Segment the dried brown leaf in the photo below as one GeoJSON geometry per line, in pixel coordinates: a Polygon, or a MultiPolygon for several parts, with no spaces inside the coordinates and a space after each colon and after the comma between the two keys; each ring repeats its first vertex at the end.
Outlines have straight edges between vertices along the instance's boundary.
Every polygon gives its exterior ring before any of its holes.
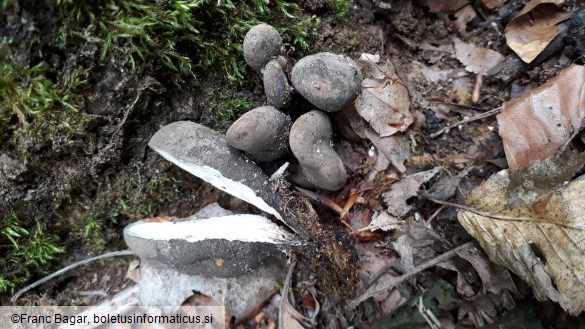
{"type": "Polygon", "coordinates": [[[457,252],[458,255],[470,263],[476,271],[482,280],[484,293],[487,291],[499,296],[505,289],[511,292],[516,292],[516,287],[508,271],[505,267],[490,262],[484,253],[476,247],[461,250],[457,252]]]}
{"type": "Polygon", "coordinates": [[[531,63],[547,46],[555,37],[559,32],[555,25],[571,17],[571,12],[566,12],[557,6],[565,0],[531,0],[515,18],[510,21],[506,28],[505,33],[507,45],[526,63],[531,63]]]}
{"type": "Polygon", "coordinates": [[[436,265],[445,269],[453,271],[458,273],[457,274],[456,289],[459,294],[468,298],[474,296],[476,294],[471,284],[467,278],[465,273],[468,273],[469,269],[463,266],[462,266],[460,262],[457,262],[452,258],[444,262],[438,264],[436,265]]]}
{"type": "Polygon", "coordinates": [[[421,185],[437,174],[441,169],[438,167],[431,170],[418,173],[405,177],[400,181],[393,184],[388,192],[385,192],[382,196],[384,197],[384,201],[388,206],[388,212],[394,216],[401,217],[407,214],[411,210],[411,206],[407,204],[407,200],[412,197],[417,195],[421,185]]]}
{"type": "Polygon", "coordinates": [[[410,142],[403,133],[381,138],[376,132],[371,129],[367,129],[365,132],[366,136],[374,145],[378,150],[379,156],[387,158],[398,171],[402,173],[406,172],[406,167],[404,165],[404,161],[408,159],[410,155],[410,142]]]}
{"type": "Polygon", "coordinates": [[[472,44],[466,43],[457,38],[454,38],[455,56],[462,64],[466,66],[466,70],[478,74],[485,75],[494,67],[504,61],[505,57],[499,53],[490,49],[476,46],[472,44]]]}
{"type": "Polygon", "coordinates": [[[510,183],[508,170],[503,170],[494,175],[470,193],[466,203],[472,208],[482,211],[484,215],[463,211],[459,213],[458,218],[460,222],[469,233],[474,236],[492,261],[506,267],[518,275],[532,287],[536,297],[541,300],[548,298],[557,302],[569,313],[575,315],[585,310],[585,201],[585,177],[581,177],[559,188],[555,189],[544,213],[534,213],[531,202],[514,208],[509,205],[506,191],[510,183]]]}
{"type": "Polygon", "coordinates": [[[361,91],[354,104],[357,111],[381,137],[389,136],[397,132],[406,130],[413,122],[414,118],[410,110],[410,99],[407,87],[403,83],[396,74],[393,64],[388,60],[383,64],[377,64],[378,57],[370,54],[363,54],[357,62],[365,77],[362,82],[361,91]]]}
{"type": "Polygon", "coordinates": [[[492,324],[497,317],[498,311],[496,300],[496,296],[492,295],[481,294],[467,302],[462,304],[458,311],[458,319],[463,321],[467,317],[473,324],[476,328],[481,327],[487,324],[492,324]]]}
{"type": "Polygon", "coordinates": [[[527,167],[532,161],[545,159],[557,153],[562,146],[568,143],[574,132],[579,131],[585,118],[585,67],[578,65],[573,65],[561,71],[559,75],[528,93],[516,99],[504,103],[502,113],[497,116],[499,127],[499,133],[503,140],[506,157],[511,170],[516,171],[527,167]]]}
{"type": "Polygon", "coordinates": [[[366,163],[367,159],[366,151],[358,147],[354,147],[353,145],[346,141],[342,141],[334,145],[334,149],[339,156],[343,163],[347,168],[353,172],[359,169],[362,165],[366,163]]]}
{"type": "Polygon", "coordinates": [[[350,105],[341,110],[335,118],[339,129],[346,139],[347,139],[351,142],[356,143],[366,137],[364,132],[367,126],[367,124],[359,114],[356,110],[354,105],[350,103],[350,105]]]}
{"type": "Polygon", "coordinates": [[[440,13],[439,15],[445,23],[446,25],[451,26],[457,30],[461,35],[467,35],[467,25],[478,16],[476,12],[472,5],[468,4],[463,7],[452,14],[440,13]]]}
{"type": "Polygon", "coordinates": [[[392,216],[386,211],[382,211],[382,212],[374,214],[371,221],[370,225],[363,229],[373,230],[371,231],[378,230],[389,231],[400,227],[403,222],[396,217],[392,216]]]}

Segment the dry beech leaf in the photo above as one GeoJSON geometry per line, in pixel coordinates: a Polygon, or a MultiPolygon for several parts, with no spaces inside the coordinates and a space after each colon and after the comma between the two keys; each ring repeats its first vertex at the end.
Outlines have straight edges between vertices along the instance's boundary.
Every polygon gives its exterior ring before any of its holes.
{"type": "Polygon", "coordinates": [[[585,310],[585,201],[585,177],[581,177],[555,190],[546,207],[546,212],[535,213],[531,202],[515,208],[508,204],[507,192],[510,182],[508,169],[495,174],[471,192],[467,200],[467,205],[483,213],[484,215],[463,211],[458,214],[458,219],[464,227],[479,243],[492,261],[507,268],[518,275],[531,286],[537,299],[542,300],[548,298],[559,303],[561,307],[571,314],[576,315],[585,310]]]}
{"type": "Polygon", "coordinates": [[[484,253],[479,249],[475,247],[472,248],[464,249],[457,252],[457,255],[469,262],[477,272],[483,284],[483,292],[488,291],[499,296],[505,291],[516,292],[516,287],[508,271],[505,267],[490,262],[484,253]]]}
{"type": "Polygon", "coordinates": [[[571,13],[563,11],[557,5],[564,2],[564,0],[533,0],[528,2],[519,14],[509,22],[506,28],[505,33],[507,45],[526,63],[531,63],[546,47],[555,37],[559,33],[555,25],[571,17],[571,13]]]}
{"type": "Polygon", "coordinates": [[[486,75],[489,70],[504,61],[505,57],[497,52],[490,49],[476,46],[472,44],[466,43],[457,38],[454,38],[455,57],[465,66],[467,71],[482,75],[486,75]]]}
{"type": "Polygon", "coordinates": [[[509,166],[512,171],[522,170],[535,160],[543,160],[557,153],[561,147],[567,143],[574,133],[580,130],[585,116],[585,67],[577,65],[573,65],[561,71],[559,75],[542,85],[521,97],[504,103],[502,113],[497,116],[499,127],[499,133],[503,140],[504,149],[509,166]]]}
{"type": "Polygon", "coordinates": [[[403,223],[403,221],[391,215],[387,211],[383,211],[379,213],[375,213],[372,217],[372,221],[365,229],[373,231],[378,230],[388,231],[396,229],[400,227],[403,223]]]}
{"type": "Polygon", "coordinates": [[[426,171],[418,173],[405,177],[400,181],[393,184],[388,192],[383,193],[384,201],[388,206],[388,212],[392,215],[399,217],[406,215],[411,210],[411,206],[407,204],[407,199],[417,195],[422,184],[426,182],[438,173],[442,169],[439,167],[426,171]]]}
{"type": "Polygon", "coordinates": [[[406,130],[413,122],[414,118],[410,110],[410,99],[407,88],[399,78],[396,73],[393,64],[388,60],[383,64],[377,64],[380,56],[367,54],[363,54],[357,62],[365,77],[362,82],[361,91],[354,104],[357,111],[381,137],[389,136],[397,132],[406,130]]]}
{"type": "Polygon", "coordinates": [[[455,28],[461,35],[467,35],[467,25],[478,16],[475,10],[472,5],[468,4],[457,11],[453,14],[443,13],[438,14],[447,26],[451,26],[455,28]]]}

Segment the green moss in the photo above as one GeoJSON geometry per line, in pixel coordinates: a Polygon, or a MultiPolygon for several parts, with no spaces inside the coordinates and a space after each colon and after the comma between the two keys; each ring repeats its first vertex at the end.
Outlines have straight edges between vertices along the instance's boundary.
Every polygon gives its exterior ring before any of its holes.
{"type": "Polygon", "coordinates": [[[279,16],[283,28],[290,25],[298,25],[292,31],[294,42],[303,47],[307,46],[310,27],[314,20],[297,20],[293,13],[300,10],[297,4],[278,0],[267,2],[263,0],[234,1],[190,0],[162,2],[117,0],[102,1],[68,0],[57,0],[63,16],[73,18],[60,29],[60,39],[82,38],[86,41],[97,42],[100,46],[100,61],[104,61],[110,56],[126,56],[130,69],[135,69],[139,64],[152,63],[157,72],[168,71],[167,75],[176,83],[182,83],[187,79],[197,76],[210,69],[223,71],[231,81],[241,80],[244,76],[245,68],[243,64],[241,43],[245,34],[252,26],[279,16]],[[87,31],[87,26],[95,26],[95,33],[89,35],[82,31],[87,31]]]}
{"type": "Polygon", "coordinates": [[[244,113],[252,109],[254,105],[252,101],[245,97],[232,97],[225,95],[216,98],[215,101],[217,105],[213,112],[215,125],[213,129],[224,132],[231,123],[232,123],[240,116],[244,113]]]}
{"type": "Polygon", "coordinates": [[[32,229],[25,229],[17,216],[13,214],[9,214],[4,217],[0,225],[0,254],[7,255],[4,259],[0,260],[0,293],[13,293],[16,288],[24,283],[31,278],[34,273],[44,273],[48,263],[55,259],[56,255],[65,252],[64,248],[58,245],[56,237],[48,233],[43,225],[38,220],[32,229]]]}
{"type": "Polygon", "coordinates": [[[328,0],[328,5],[332,10],[337,19],[341,21],[346,21],[347,17],[347,12],[351,4],[351,0],[328,0]]]}
{"type": "Polygon", "coordinates": [[[66,88],[62,88],[56,85],[44,75],[45,67],[45,63],[40,63],[30,68],[16,67],[5,61],[0,61],[0,121],[8,121],[13,113],[17,115],[22,124],[28,125],[31,116],[41,116],[54,107],[58,106],[71,111],[76,111],[76,107],[71,102],[71,89],[82,83],[80,81],[76,81],[66,88]]]}

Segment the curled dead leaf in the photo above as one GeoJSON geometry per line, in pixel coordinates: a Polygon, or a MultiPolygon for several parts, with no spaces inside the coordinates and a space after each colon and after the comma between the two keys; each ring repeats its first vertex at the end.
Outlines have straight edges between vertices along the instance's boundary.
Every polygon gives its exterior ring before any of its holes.
{"type": "Polygon", "coordinates": [[[406,177],[400,181],[393,184],[390,190],[382,195],[384,197],[384,201],[388,206],[388,212],[392,215],[399,217],[406,215],[411,210],[411,206],[407,204],[407,200],[412,197],[417,195],[422,184],[426,182],[438,173],[441,169],[439,167],[426,171],[418,173],[406,177]]]}
{"type": "Polygon", "coordinates": [[[410,99],[407,87],[403,83],[397,75],[393,64],[388,60],[383,64],[377,64],[379,57],[369,54],[363,54],[357,62],[365,76],[362,82],[361,89],[361,93],[357,98],[354,104],[357,111],[381,137],[389,136],[397,132],[406,130],[413,123],[414,118],[410,110],[410,99]]]}
{"type": "Polygon", "coordinates": [[[455,37],[454,39],[455,56],[462,64],[466,66],[466,70],[478,74],[485,75],[494,67],[504,61],[505,57],[497,52],[487,48],[479,47],[469,43],[466,43],[455,37]]]}
{"type": "Polygon", "coordinates": [[[560,74],[546,83],[516,99],[504,103],[502,113],[497,116],[499,127],[499,133],[503,140],[506,157],[511,170],[516,171],[525,168],[535,160],[542,160],[554,155],[580,130],[585,119],[585,67],[578,65],[573,65],[559,72],[560,74]]]}
{"type": "Polygon", "coordinates": [[[556,36],[559,32],[555,25],[571,17],[571,12],[566,12],[557,6],[565,0],[532,0],[526,4],[522,10],[507,26],[505,32],[507,45],[526,63],[531,63],[547,46],[556,36]]]}
{"type": "Polygon", "coordinates": [[[509,170],[504,170],[497,173],[471,192],[467,200],[467,206],[482,212],[461,211],[458,215],[459,221],[470,234],[477,240],[493,262],[506,267],[518,275],[532,287],[536,297],[541,300],[548,298],[559,303],[561,307],[574,316],[585,310],[585,202],[585,177],[583,176],[554,190],[544,213],[538,213],[533,210],[532,203],[525,203],[512,208],[506,194],[510,184],[509,170]]]}
{"type": "Polygon", "coordinates": [[[379,152],[379,157],[384,157],[391,162],[394,167],[400,172],[402,173],[406,172],[406,168],[403,163],[410,157],[410,142],[403,133],[387,137],[381,137],[371,129],[366,129],[365,132],[367,138],[372,142],[379,152]]]}

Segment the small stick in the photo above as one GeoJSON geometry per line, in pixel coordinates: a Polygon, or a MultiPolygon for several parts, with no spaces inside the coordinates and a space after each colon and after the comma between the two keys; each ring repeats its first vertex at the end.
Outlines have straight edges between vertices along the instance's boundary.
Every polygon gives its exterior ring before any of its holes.
{"type": "Polygon", "coordinates": [[[474,242],[468,242],[438,256],[422,264],[415,267],[415,268],[392,281],[373,291],[367,291],[350,302],[347,308],[350,312],[354,309],[362,302],[373,296],[393,288],[397,285],[420,273],[428,268],[436,265],[449,259],[454,256],[460,251],[474,246],[474,242]]]}
{"type": "Polygon", "coordinates": [[[481,74],[477,74],[479,75],[476,75],[476,80],[474,86],[474,88],[472,94],[472,103],[476,104],[479,101],[480,97],[480,92],[483,80],[483,76],[481,74]]]}
{"type": "Polygon", "coordinates": [[[18,298],[23,294],[32,289],[46,282],[47,282],[60,275],[76,268],[98,260],[114,257],[135,255],[133,251],[127,250],[117,251],[104,254],[77,262],[65,267],[25,287],[12,296],[10,300],[11,303],[15,303],[18,298]]]}
{"type": "Polygon", "coordinates": [[[433,219],[437,217],[440,212],[447,206],[445,205],[441,205],[429,218],[426,222],[426,225],[430,227],[431,226],[429,226],[433,219]]]}
{"type": "Polygon", "coordinates": [[[355,203],[358,197],[359,197],[359,193],[355,193],[350,195],[343,208],[342,207],[342,211],[340,214],[340,219],[341,221],[345,221],[348,215],[350,210],[355,203]]]}
{"type": "Polygon", "coordinates": [[[440,135],[449,130],[456,127],[456,126],[474,121],[486,118],[495,115],[499,114],[502,110],[502,107],[498,107],[492,110],[488,111],[487,111],[474,117],[462,120],[453,124],[447,126],[430,135],[431,138],[435,138],[440,135]]]}
{"type": "Polygon", "coordinates": [[[342,214],[342,208],[334,202],[334,201],[319,194],[308,190],[297,186],[296,189],[304,194],[308,197],[314,200],[327,207],[338,215],[342,214]]]}

